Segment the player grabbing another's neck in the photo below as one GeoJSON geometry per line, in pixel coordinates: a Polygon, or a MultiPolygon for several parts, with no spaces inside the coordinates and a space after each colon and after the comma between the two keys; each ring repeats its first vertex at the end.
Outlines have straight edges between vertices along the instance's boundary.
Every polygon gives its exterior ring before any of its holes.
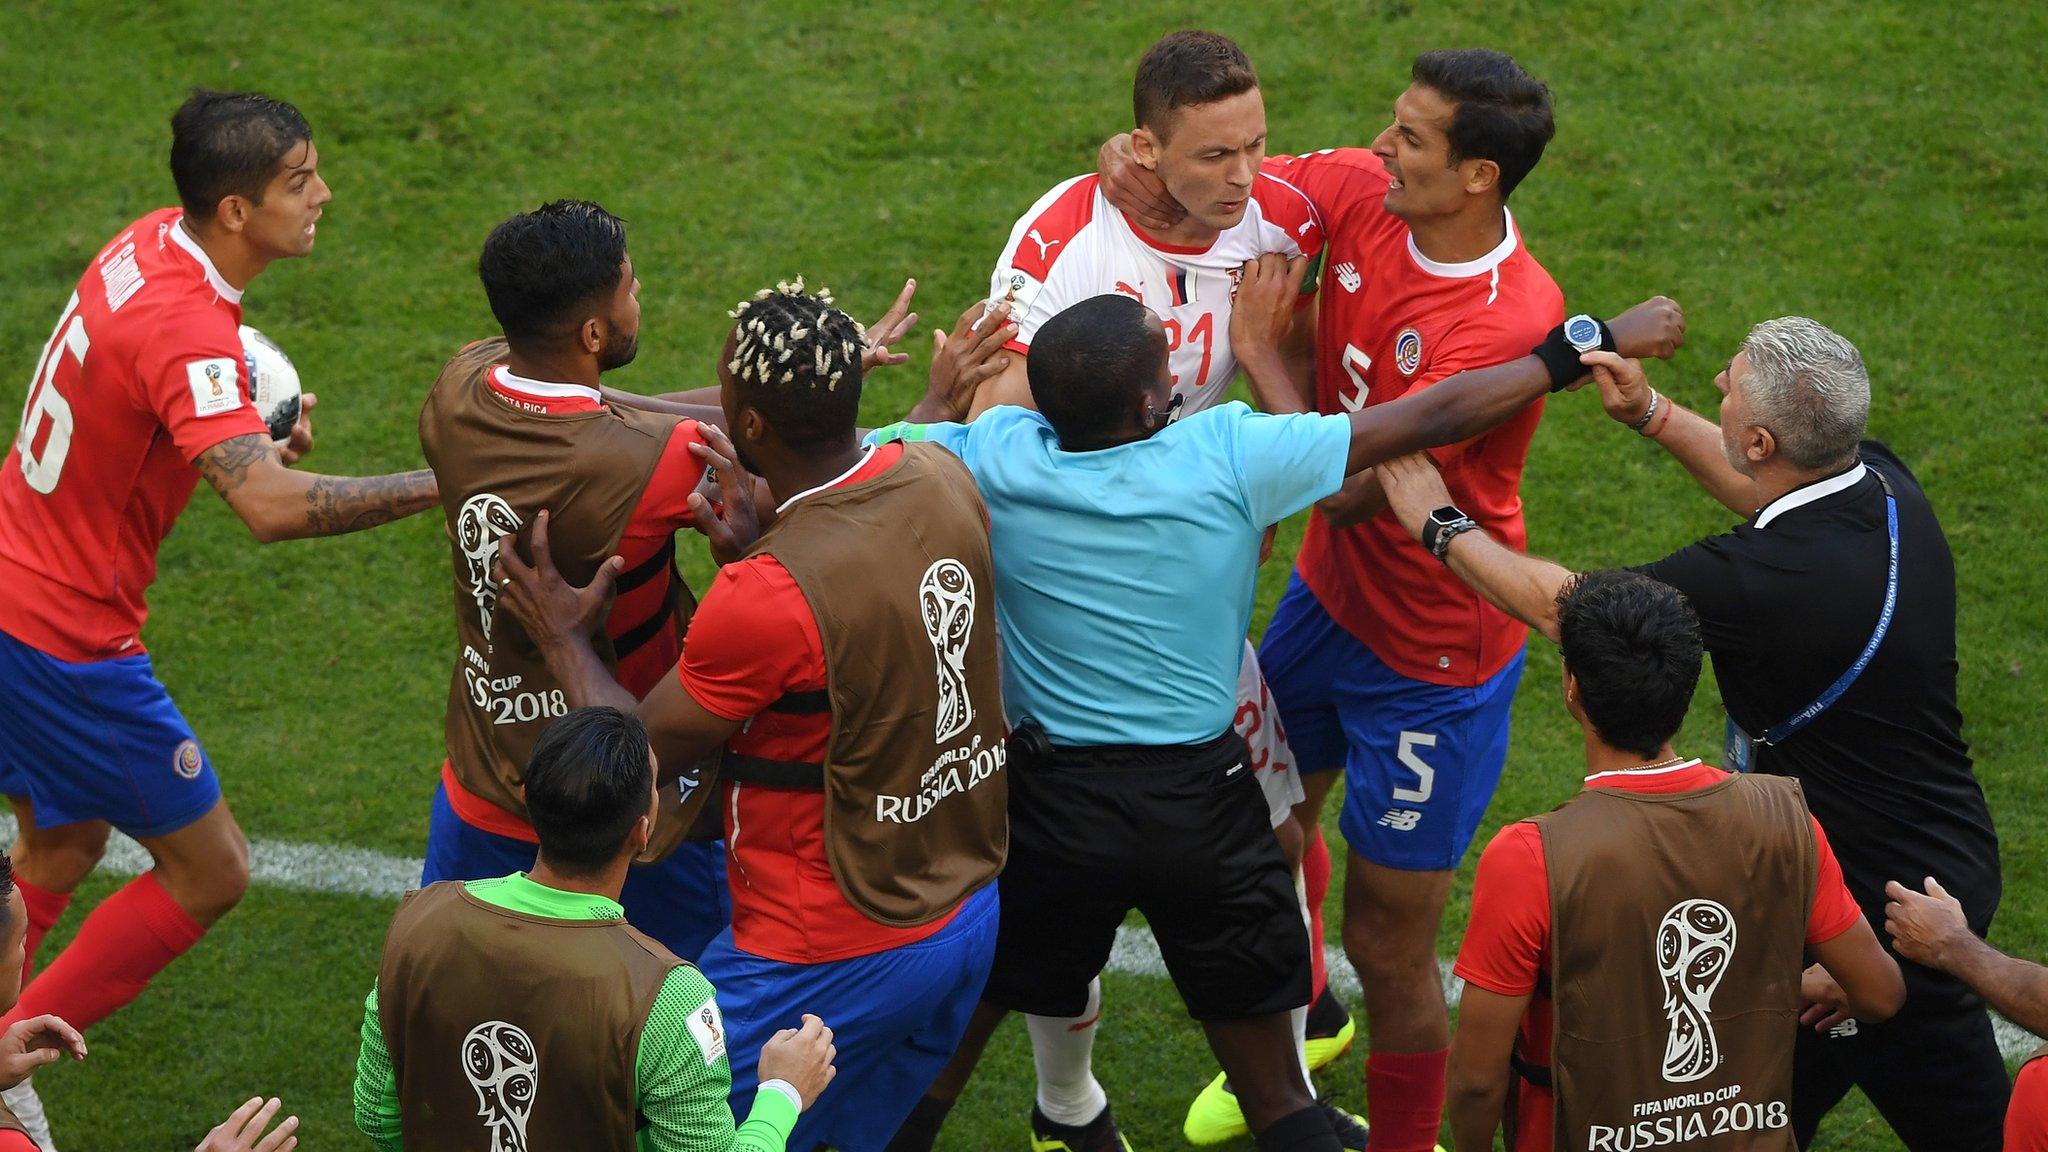
{"type": "Polygon", "coordinates": [[[1431,262],[1461,264],[1482,259],[1506,242],[1509,226],[1504,205],[1515,187],[1533,169],[1555,132],[1549,90],[1506,54],[1484,49],[1431,51],[1415,58],[1409,87],[1395,102],[1393,122],[1371,144],[1393,178],[1384,200],[1385,209],[1409,225],[1417,249],[1431,262]]]}
{"type": "Polygon", "coordinates": [[[1026,367],[1034,405],[1052,426],[1064,451],[1077,453],[1102,450],[1150,438],[1171,420],[1174,399],[1165,332],[1157,315],[1139,301],[1112,292],[1085,300],[1047,320],[1036,336],[1026,367]]]}
{"type": "Polygon", "coordinates": [[[1158,232],[1131,221],[1133,227],[1160,244],[1205,250],[1221,232],[1244,220],[1266,145],[1266,115],[1256,73],[1242,49],[1231,39],[1211,32],[1183,31],[1162,38],[1146,53],[1137,72],[1133,93],[1135,124],[1131,144],[1139,163],[1156,174],[1187,213],[1174,227],[1158,232]]]}
{"type": "Polygon", "coordinates": [[[657,765],[644,727],[636,717],[607,706],[576,709],[548,726],[536,744],[525,777],[524,798],[540,845],[529,879],[557,891],[591,894],[617,902],[632,861],[648,846],[655,818],[657,765]]]}
{"type": "Polygon", "coordinates": [[[253,93],[226,93],[197,88],[173,116],[172,172],[184,211],[181,228],[203,250],[222,280],[239,293],[274,260],[307,255],[314,245],[317,222],[332,194],[317,170],[318,155],[308,123],[293,105],[253,93]]]}
{"type": "Polygon", "coordinates": [[[863,452],[856,429],[866,337],[863,327],[834,305],[829,289],[807,293],[801,277],[758,292],[730,311],[736,322],[722,349],[717,367],[721,405],[742,465],[766,481],[777,504],[841,478],[859,467],[863,452]]]}
{"type": "Polygon", "coordinates": [[[479,272],[491,309],[507,340],[509,368],[513,374],[530,380],[577,384],[596,390],[603,372],[629,365],[636,355],[640,312],[637,296],[640,285],[626,249],[624,222],[593,202],[560,199],[503,221],[491,231],[479,260],[479,272]]]}
{"type": "Polygon", "coordinates": [[[1668,586],[1641,575],[1620,570],[1603,570],[1575,576],[1561,589],[1558,600],[1559,639],[1563,660],[1563,688],[1566,706],[1584,732],[1588,779],[1603,773],[1674,767],[1684,763],[1674,754],[1672,742],[1681,727],[1701,671],[1703,647],[1697,617],[1681,595],[1668,586]]]}

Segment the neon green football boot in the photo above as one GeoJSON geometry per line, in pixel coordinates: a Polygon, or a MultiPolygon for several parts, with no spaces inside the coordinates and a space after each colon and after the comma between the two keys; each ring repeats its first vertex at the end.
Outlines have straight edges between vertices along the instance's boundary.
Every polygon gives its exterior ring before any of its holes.
{"type": "MultiPolygon", "coordinates": [[[[1183,1127],[1184,1137],[1193,1145],[1204,1146],[1217,1144],[1249,1133],[1241,1108],[1224,1075],[1219,1073],[1191,1105],[1183,1127]]],[[[1368,1146],[1369,1129],[1363,1119],[1330,1103],[1318,1101],[1344,1148],[1361,1152],[1368,1146]]]]}

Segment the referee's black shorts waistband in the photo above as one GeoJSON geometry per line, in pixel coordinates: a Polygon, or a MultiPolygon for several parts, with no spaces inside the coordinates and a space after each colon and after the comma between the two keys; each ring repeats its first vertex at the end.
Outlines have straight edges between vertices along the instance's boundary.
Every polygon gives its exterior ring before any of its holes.
{"type": "Polygon", "coordinates": [[[1243,760],[1249,753],[1243,738],[1232,729],[1227,728],[1218,735],[1199,743],[1165,745],[1117,744],[1078,746],[1053,746],[1042,756],[1024,758],[1023,766],[1081,773],[1101,771],[1127,772],[1154,769],[1204,769],[1226,765],[1233,760],[1243,760]]]}

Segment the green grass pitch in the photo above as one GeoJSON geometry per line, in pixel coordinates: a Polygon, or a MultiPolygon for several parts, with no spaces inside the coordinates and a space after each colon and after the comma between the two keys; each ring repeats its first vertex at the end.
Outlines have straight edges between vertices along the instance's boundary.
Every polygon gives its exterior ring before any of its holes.
{"type": "MultiPolygon", "coordinates": [[[[483,235],[497,219],[557,196],[593,197],[628,218],[645,309],[642,356],[615,383],[648,392],[706,384],[732,300],[800,271],[870,319],[908,274],[919,277],[924,334],[980,292],[1012,220],[1052,183],[1090,167],[1096,142],[1128,124],[1130,71],[1157,34],[1196,22],[1238,36],[1262,70],[1275,151],[1364,143],[1384,124],[1416,51],[1481,43],[1511,51],[1555,89],[1560,134],[1513,204],[1526,238],[1579,310],[1612,311],[1659,291],[1687,307],[1691,343],[1651,378],[1688,404],[1712,411],[1711,378],[1753,321],[1796,311],[1821,318],[1861,346],[1876,384],[1871,426],[1920,472],[1959,560],[1963,708],[2005,848],[2007,895],[1993,939],[2026,955],[2048,956],[2048,910],[2035,881],[2044,859],[2044,525],[2048,525],[2048,393],[2035,358],[2048,323],[2048,117],[2039,86],[2048,8],[1994,3],[1421,2],[1388,0],[1277,5],[741,4],[626,2],[592,5],[24,2],[0,18],[0,409],[17,412],[38,351],[83,265],[119,225],[171,200],[166,120],[189,84],[261,88],[296,102],[310,117],[335,194],[312,258],[276,266],[252,287],[245,316],[287,348],[322,401],[315,468],[355,472],[418,466],[415,413],[440,362],[492,326],[472,269],[483,235]]],[[[148,641],[252,836],[419,854],[436,766],[451,641],[445,547],[432,517],[341,540],[259,547],[204,490],[164,548],[148,641]]],[[[358,1013],[391,907],[385,901],[262,888],[133,1006],[93,1031],[91,1060],[38,1078],[66,1151],[186,1148],[247,1095],[280,1093],[305,1119],[309,1148],[359,1147],[348,1109],[358,1013]]],[[[1587,394],[1554,402],[1525,483],[1532,549],[1581,567],[1651,558],[1731,521],[1665,457],[1610,424],[1587,394]]],[[[1184,1105],[1212,1072],[1206,1049],[1163,981],[1111,977],[1099,1069],[1136,1148],[1175,1149],[1184,1105]]],[[[1557,700],[1555,651],[1536,642],[1516,712],[1511,761],[1487,827],[1554,805],[1578,784],[1577,739],[1557,700]]],[[[951,1149],[1022,1147],[1030,1065],[1021,1028],[1001,1034],[945,1136],[951,1149]]],[[[864,416],[877,424],[902,414],[922,378],[921,357],[873,380],[864,416]]],[[[1868,1106],[1855,1101],[1831,1121],[1822,1148],[1894,1147],[1868,1106]]],[[[1713,754],[1720,718],[1710,681],[1694,707],[1685,750],[1713,754]]],[[[1283,584],[1298,522],[1261,578],[1260,623],[1283,584]]],[[[1355,1053],[1322,1080],[1339,1100],[1362,1108],[1355,1053]]],[[[1450,955],[1464,923],[1469,860],[1440,942],[1450,955]]],[[[700,548],[683,550],[699,587],[710,571],[700,548]]],[[[81,909],[112,889],[103,877],[82,890],[81,909]]]]}

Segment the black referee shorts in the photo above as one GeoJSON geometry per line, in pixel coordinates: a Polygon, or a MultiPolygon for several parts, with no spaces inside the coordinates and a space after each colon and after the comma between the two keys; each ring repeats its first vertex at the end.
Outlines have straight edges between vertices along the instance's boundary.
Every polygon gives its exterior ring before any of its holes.
{"type": "Polygon", "coordinates": [[[1904,1012],[1880,1024],[1858,1023],[1854,1034],[1835,1036],[1800,1027],[1795,1052],[1795,1079],[1792,1112],[1794,1134],[1801,1149],[1811,1144],[1824,1116],[1854,1086],[1861,1089],[1909,1152],[1998,1152],[2003,1142],[2003,1122],[2010,1095],[2010,1083],[1990,1019],[1982,1003],[1968,1007],[1935,1007],[1916,1011],[1910,1000],[1904,1012]]]}
{"type": "Polygon", "coordinates": [[[1204,744],[1160,747],[1120,746],[1056,750],[1046,757],[1012,757],[1010,769],[1010,855],[1001,879],[1002,907],[996,954],[983,999],[1010,1009],[1048,1016],[1074,1016],[1085,1008],[1088,985],[1108,961],[1116,930],[1133,907],[1144,914],[1190,1015],[1199,1020],[1234,1020],[1274,1014],[1307,1004],[1310,985],[1308,937],[1290,868],[1268,823],[1267,808],[1240,737],[1230,732],[1204,744]]]}

